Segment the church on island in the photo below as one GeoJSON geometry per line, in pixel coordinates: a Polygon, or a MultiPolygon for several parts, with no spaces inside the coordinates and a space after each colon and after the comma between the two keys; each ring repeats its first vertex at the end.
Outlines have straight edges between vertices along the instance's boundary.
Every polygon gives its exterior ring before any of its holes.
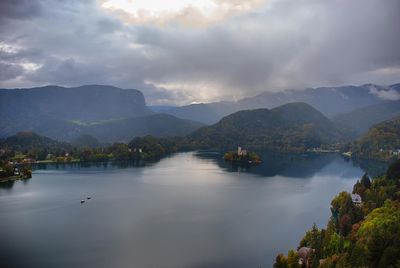
{"type": "Polygon", "coordinates": [[[243,150],[242,147],[238,146],[237,151],[237,155],[240,156],[247,156],[247,150],[243,150]]]}

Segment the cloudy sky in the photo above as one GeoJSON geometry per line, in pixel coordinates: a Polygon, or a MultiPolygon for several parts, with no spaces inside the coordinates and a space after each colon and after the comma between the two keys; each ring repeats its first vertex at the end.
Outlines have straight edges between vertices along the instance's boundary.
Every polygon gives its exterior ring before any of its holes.
{"type": "Polygon", "coordinates": [[[264,91],[274,91],[296,88],[336,85],[374,83],[386,85],[400,81],[400,0],[395,0],[167,0],[0,0],[0,88],[28,87],[52,84],[71,86],[87,84],[106,84],[142,90],[150,104],[183,104],[236,99],[246,96],[252,96],[264,91]]]}

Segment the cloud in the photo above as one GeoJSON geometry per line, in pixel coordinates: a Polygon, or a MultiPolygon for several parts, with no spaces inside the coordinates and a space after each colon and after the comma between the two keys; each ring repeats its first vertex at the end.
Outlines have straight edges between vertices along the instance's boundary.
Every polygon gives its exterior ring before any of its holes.
{"type": "Polygon", "coordinates": [[[1,69],[0,76],[0,81],[5,80],[13,79],[16,78],[23,73],[23,69],[21,66],[17,65],[9,64],[0,62],[0,71],[1,69]]]}
{"type": "Polygon", "coordinates": [[[41,3],[39,1],[35,0],[1,0],[0,3],[0,21],[5,18],[20,19],[24,19],[39,15],[42,9],[41,3]]]}
{"type": "Polygon", "coordinates": [[[191,26],[200,27],[222,21],[229,17],[251,11],[259,7],[266,2],[263,0],[249,0],[245,1],[231,0],[172,0],[168,1],[160,0],[143,1],[131,0],[100,0],[101,7],[122,19],[124,22],[132,24],[150,24],[164,25],[172,23],[177,23],[182,26],[191,26]]]}
{"type": "Polygon", "coordinates": [[[369,86],[369,89],[370,93],[384,100],[388,100],[393,101],[400,100],[400,92],[397,91],[393,89],[388,88],[380,89],[375,86],[369,86]]]}
{"type": "Polygon", "coordinates": [[[65,1],[35,0],[29,1],[16,1],[12,9],[8,8],[8,19],[0,24],[0,67],[2,75],[0,87],[31,86],[54,84],[70,86],[93,83],[100,84],[109,84],[126,88],[136,88],[142,90],[150,103],[177,104],[237,99],[242,97],[255,95],[263,91],[273,91],[318,86],[373,83],[388,84],[398,82],[400,71],[400,37],[398,25],[400,25],[400,2],[396,0],[356,0],[343,2],[335,0],[298,0],[240,1],[216,0],[212,2],[217,6],[215,18],[207,20],[192,13],[188,18],[200,20],[200,24],[178,19],[185,8],[179,10],[164,23],[143,20],[139,23],[123,19],[101,6],[104,1],[65,1]],[[29,10],[29,3],[37,8],[34,16],[16,10],[29,10]],[[248,7],[242,7],[243,3],[250,3],[248,7]],[[20,19],[15,19],[17,12],[20,19]]]}
{"type": "Polygon", "coordinates": [[[331,4],[323,4],[319,1],[300,1],[298,5],[291,1],[281,1],[278,5],[257,14],[249,14],[203,30],[188,30],[180,28],[137,27],[137,42],[150,49],[159,61],[152,67],[148,80],[174,88],[182,87],[185,91],[206,100],[208,95],[214,98],[216,90],[221,97],[251,95],[262,91],[325,85],[336,85],[351,82],[362,83],[375,81],[365,80],[354,81],[353,77],[366,72],[370,72],[385,66],[399,65],[399,37],[395,24],[398,19],[397,12],[399,5],[392,2],[394,6],[383,6],[375,1],[371,1],[365,6],[360,3],[343,7],[337,1],[325,1],[331,4]]]}

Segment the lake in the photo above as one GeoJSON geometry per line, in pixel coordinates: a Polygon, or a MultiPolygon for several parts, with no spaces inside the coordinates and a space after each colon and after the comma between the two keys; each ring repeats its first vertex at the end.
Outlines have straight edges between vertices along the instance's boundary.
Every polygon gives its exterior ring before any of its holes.
{"type": "Polygon", "coordinates": [[[177,154],[155,163],[144,165],[107,163],[92,165],[48,165],[35,170],[30,180],[0,185],[0,261],[8,267],[258,267],[272,267],[276,254],[296,247],[305,232],[314,223],[324,228],[330,215],[330,200],[341,191],[351,191],[354,183],[365,172],[357,165],[335,154],[294,156],[263,154],[264,163],[254,167],[237,167],[223,161],[220,154],[209,152],[198,153],[191,152],[177,154]],[[89,195],[93,198],[81,205],[80,200],[84,199],[89,195]]]}

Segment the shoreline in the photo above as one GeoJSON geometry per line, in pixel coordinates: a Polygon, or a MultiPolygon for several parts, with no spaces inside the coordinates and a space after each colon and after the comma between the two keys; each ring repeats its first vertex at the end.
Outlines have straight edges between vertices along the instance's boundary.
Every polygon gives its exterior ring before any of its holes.
{"type": "Polygon", "coordinates": [[[26,176],[13,176],[2,178],[0,178],[0,183],[15,181],[20,180],[25,180],[33,178],[28,176],[24,175],[26,176]]]}

